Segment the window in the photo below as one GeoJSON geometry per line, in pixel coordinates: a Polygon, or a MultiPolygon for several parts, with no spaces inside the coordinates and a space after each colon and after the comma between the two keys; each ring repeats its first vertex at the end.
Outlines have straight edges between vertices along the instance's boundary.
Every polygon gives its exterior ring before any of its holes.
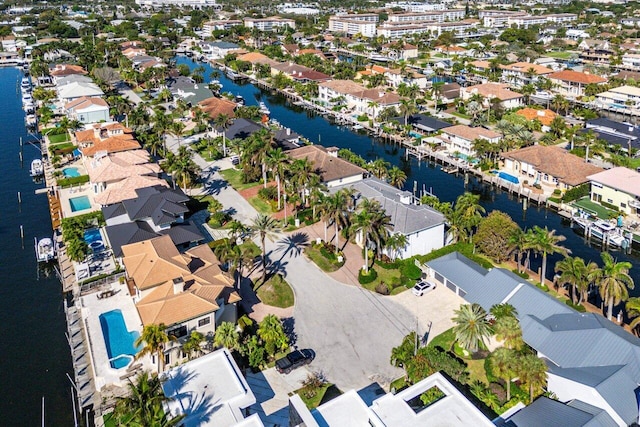
{"type": "Polygon", "coordinates": [[[627,207],[626,203],[620,203],[620,207],[624,209],[627,207]]]}
{"type": "Polygon", "coordinates": [[[210,316],[208,316],[208,317],[200,319],[199,319],[198,323],[198,327],[202,327],[206,325],[210,324],[211,320],[210,316]]]}
{"type": "Polygon", "coordinates": [[[183,337],[187,335],[187,330],[186,326],[182,325],[175,328],[173,328],[167,331],[167,335],[174,336],[175,338],[179,338],[183,337]]]}
{"type": "Polygon", "coordinates": [[[164,361],[165,366],[171,365],[170,364],[171,360],[170,355],[168,352],[166,355],[165,353],[165,363],[164,361]]]}

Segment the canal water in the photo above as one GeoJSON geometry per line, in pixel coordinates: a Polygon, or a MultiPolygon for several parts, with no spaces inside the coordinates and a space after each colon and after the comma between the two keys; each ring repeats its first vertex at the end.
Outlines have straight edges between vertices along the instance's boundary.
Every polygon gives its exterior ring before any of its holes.
{"type": "Polygon", "coordinates": [[[51,237],[52,231],[46,195],[35,195],[34,191],[44,184],[35,184],[29,176],[30,161],[40,156],[39,150],[28,144],[23,145],[23,164],[19,159],[21,136],[25,141],[34,140],[25,131],[20,91],[21,71],[15,68],[0,68],[0,113],[0,140],[3,148],[0,158],[0,220],[0,276],[2,280],[0,287],[0,377],[3,391],[0,400],[0,426],[32,426],[41,425],[42,398],[45,397],[45,421],[47,426],[68,426],[73,424],[70,384],[64,373],[72,373],[71,358],[65,336],[65,324],[60,283],[50,269],[38,272],[34,249],[34,237],[51,237]],[[20,226],[24,229],[24,240],[21,239],[20,226]],[[20,191],[22,203],[17,202],[20,191]]]}
{"type": "MultiPolygon", "coordinates": [[[[249,83],[235,83],[221,73],[215,79],[219,80],[222,87],[221,91],[243,96],[247,105],[257,105],[260,100],[267,105],[271,112],[271,116],[283,125],[304,136],[314,143],[342,148],[348,148],[368,160],[374,160],[379,157],[401,168],[407,175],[406,190],[413,191],[414,185],[420,192],[423,188],[432,192],[443,201],[453,201],[466,190],[481,195],[481,203],[488,213],[494,210],[499,210],[508,214],[524,229],[531,228],[535,225],[557,230],[557,234],[565,236],[567,240],[562,244],[571,251],[573,256],[579,256],[588,261],[595,261],[601,264],[600,248],[586,244],[584,238],[573,231],[569,222],[553,211],[532,204],[524,211],[522,201],[515,196],[483,184],[472,176],[466,186],[463,177],[442,172],[441,167],[424,161],[419,162],[414,158],[405,159],[405,150],[397,145],[378,140],[345,127],[337,126],[327,119],[312,112],[291,104],[285,97],[274,92],[263,90],[249,83]]],[[[636,253],[629,255],[614,251],[611,253],[620,261],[631,261],[634,266],[630,273],[636,284],[636,289],[629,292],[634,296],[640,296],[640,259],[636,253]]],[[[215,69],[210,64],[195,62],[188,57],[180,56],[176,58],[178,64],[188,64],[192,69],[200,65],[206,67],[205,80],[215,69]]],[[[558,255],[548,256],[547,273],[549,280],[554,276],[553,267],[562,257],[558,255]]],[[[541,257],[534,256],[531,262],[531,268],[536,271],[541,265],[541,257]]]]}

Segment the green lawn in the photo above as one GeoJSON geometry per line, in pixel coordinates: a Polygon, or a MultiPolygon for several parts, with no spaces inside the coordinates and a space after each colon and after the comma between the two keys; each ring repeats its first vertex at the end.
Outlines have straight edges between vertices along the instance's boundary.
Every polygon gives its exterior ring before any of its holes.
{"type": "Polygon", "coordinates": [[[225,180],[235,189],[239,191],[244,189],[251,188],[259,184],[258,182],[250,183],[244,183],[242,179],[243,175],[243,171],[233,168],[231,169],[221,170],[220,173],[225,180]]]}
{"type": "Polygon", "coordinates": [[[553,58],[562,59],[569,59],[575,53],[566,51],[561,51],[563,52],[546,52],[545,55],[546,56],[553,58]]]}
{"type": "Polygon", "coordinates": [[[455,334],[452,328],[448,330],[435,337],[430,341],[428,345],[432,347],[440,347],[448,351],[451,347],[455,339],[455,334]]]}
{"type": "Polygon", "coordinates": [[[241,248],[245,248],[247,249],[249,254],[255,258],[261,255],[261,250],[257,244],[250,240],[246,241],[240,245],[241,248]]]}
{"type": "Polygon", "coordinates": [[[388,285],[391,291],[391,294],[397,294],[407,290],[407,284],[414,285],[415,281],[411,280],[408,282],[403,283],[403,278],[400,269],[395,268],[391,269],[386,269],[374,263],[374,268],[377,274],[377,278],[370,283],[364,284],[361,286],[371,291],[375,291],[377,285],[383,282],[388,285]]]}
{"type": "Polygon", "coordinates": [[[607,219],[612,218],[617,216],[616,212],[608,209],[590,200],[588,196],[571,203],[575,206],[582,208],[591,213],[595,213],[599,218],[603,219],[607,219]]]}
{"type": "Polygon", "coordinates": [[[319,247],[312,246],[308,246],[305,250],[305,254],[321,269],[326,272],[333,272],[338,270],[342,265],[337,263],[337,261],[334,261],[327,258],[321,253],[319,247]]]}
{"type": "Polygon", "coordinates": [[[457,112],[458,111],[452,111],[450,114],[457,117],[469,120],[471,119],[471,116],[457,112]]]}
{"type": "Polygon", "coordinates": [[[257,290],[257,295],[264,304],[281,308],[287,308],[293,306],[294,302],[294,297],[293,292],[290,286],[282,276],[278,274],[272,277],[265,283],[259,286],[257,290]]]}
{"type": "Polygon", "coordinates": [[[333,384],[324,384],[323,386],[317,389],[313,393],[308,394],[306,388],[304,387],[295,391],[294,393],[299,395],[304,403],[306,404],[307,408],[311,410],[317,408],[320,404],[330,400],[329,395],[331,395],[331,398],[335,397],[341,393],[333,384]],[[324,397],[327,396],[327,399],[324,397]],[[331,390],[335,389],[335,391],[331,390]]]}
{"type": "Polygon", "coordinates": [[[70,137],[68,133],[62,133],[64,134],[50,135],[49,136],[49,140],[51,144],[57,144],[61,143],[68,142],[70,141],[70,137]]]}
{"type": "Polygon", "coordinates": [[[273,212],[270,204],[262,199],[258,196],[256,196],[249,198],[248,201],[259,213],[267,215],[270,215],[275,212],[273,212]]]}

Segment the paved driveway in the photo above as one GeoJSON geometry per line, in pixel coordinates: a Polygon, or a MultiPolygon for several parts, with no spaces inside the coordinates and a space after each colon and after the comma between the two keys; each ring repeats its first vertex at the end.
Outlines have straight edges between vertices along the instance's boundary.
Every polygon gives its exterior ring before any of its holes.
{"type": "Polygon", "coordinates": [[[304,245],[304,236],[293,234],[292,236],[276,242],[267,241],[267,250],[274,270],[284,271],[294,290],[296,302],[291,325],[294,333],[295,345],[300,348],[311,348],[317,354],[311,369],[323,371],[328,380],[336,384],[341,390],[360,389],[375,382],[386,388],[390,381],[402,375],[403,371],[391,366],[389,362],[391,349],[400,344],[402,340],[415,326],[416,320],[409,310],[391,299],[380,296],[358,287],[341,284],[322,272],[298,250],[304,245]]]}

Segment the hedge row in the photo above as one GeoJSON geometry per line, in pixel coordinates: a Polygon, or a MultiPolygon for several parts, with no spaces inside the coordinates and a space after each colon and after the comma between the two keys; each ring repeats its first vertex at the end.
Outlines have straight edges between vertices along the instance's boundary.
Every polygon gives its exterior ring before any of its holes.
{"type": "Polygon", "coordinates": [[[57,180],[57,185],[64,188],[64,187],[68,187],[79,184],[83,184],[89,182],[90,179],[88,175],[81,175],[81,176],[65,178],[57,180]]]}

